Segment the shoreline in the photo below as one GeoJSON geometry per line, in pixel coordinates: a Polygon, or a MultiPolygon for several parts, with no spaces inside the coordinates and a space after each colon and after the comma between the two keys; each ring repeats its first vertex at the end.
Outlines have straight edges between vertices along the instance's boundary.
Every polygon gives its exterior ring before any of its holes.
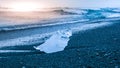
{"type": "MultiPolygon", "coordinates": [[[[3,68],[20,68],[24,67],[29,68],[29,67],[34,68],[34,67],[49,68],[117,68],[115,67],[119,68],[120,66],[120,32],[119,27],[120,29],[120,23],[117,23],[110,26],[107,26],[99,28],[93,29],[87,31],[79,32],[75,34],[71,37],[67,47],[66,47],[64,51],[62,51],[54,53],[46,54],[47,53],[37,54],[27,55],[27,54],[23,56],[9,56],[6,58],[0,58],[0,67],[3,68]]],[[[119,22],[118,20],[117,22],[119,22]]]]}

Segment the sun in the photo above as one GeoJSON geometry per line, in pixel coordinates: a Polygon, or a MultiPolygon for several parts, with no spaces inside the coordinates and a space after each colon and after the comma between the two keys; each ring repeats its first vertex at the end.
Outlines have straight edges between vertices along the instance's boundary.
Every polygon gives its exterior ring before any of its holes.
{"type": "Polygon", "coordinates": [[[12,11],[25,12],[36,11],[41,9],[42,8],[44,7],[41,5],[39,5],[35,3],[30,2],[32,3],[28,2],[22,2],[20,3],[12,3],[10,7],[11,8],[11,12],[12,11]]]}

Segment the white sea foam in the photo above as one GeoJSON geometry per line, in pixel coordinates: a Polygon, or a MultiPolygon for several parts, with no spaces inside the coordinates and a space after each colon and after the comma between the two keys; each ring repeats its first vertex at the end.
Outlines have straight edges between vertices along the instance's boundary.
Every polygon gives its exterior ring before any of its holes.
{"type": "Polygon", "coordinates": [[[80,27],[76,27],[72,29],[73,33],[75,33],[79,31],[83,31],[93,29],[99,28],[100,27],[112,25],[114,23],[108,22],[102,22],[100,23],[96,23],[86,24],[80,27]]]}
{"type": "Polygon", "coordinates": [[[0,53],[20,53],[29,52],[27,53],[31,52],[35,52],[36,51],[28,50],[0,50],[0,53]]]}
{"type": "Polygon", "coordinates": [[[79,14],[79,15],[87,13],[87,11],[80,9],[76,9],[78,8],[74,9],[70,8],[72,9],[64,9],[64,11],[75,13],[79,14]]]}
{"type": "MultiPolygon", "coordinates": [[[[62,22],[62,18],[61,21],[56,23],[43,24],[38,25],[40,24],[34,25],[30,25],[17,27],[13,26],[15,27],[6,27],[0,28],[0,31],[7,31],[18,30],[31,28],[40,27],[51,26],[56,25],[69,24],[80,22],[88,21],[88,19],[75,20],[65,21],[64,18],[62,22]]],[[[55,22],[53,21],[48,21],[51,22],[55,22]]]]}
{"type": "Polygon", "coordinates": [[[42,43],[53,34],[52,31],[51,33],[39,34],[25,37],[23,37],[12,39],[0,41],[0,48],[8,46],[16,46],[29,45],[37,43],[42,43]]]}
{"type": "Polygon", "coordinates": [[[120,17],[120,13],[115,13],[117,14],[112,14],[107,17],[113,18],[111,17],[120,17]]]}

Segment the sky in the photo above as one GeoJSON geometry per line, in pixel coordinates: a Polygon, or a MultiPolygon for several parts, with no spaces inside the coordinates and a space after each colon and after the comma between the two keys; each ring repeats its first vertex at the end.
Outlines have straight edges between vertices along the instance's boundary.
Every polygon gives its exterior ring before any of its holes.
{"type": "Polygon", "coordinates": [[[44,7],[73,7],[88,8],[96,8],[100,7],[98,8],[105,7],[120,7],[120,0],[0,0],[0,6],[10,6],[10,3],[21,2],[21,1],[24,2],[31,2],[36,3],[40,5],[44,5],[44,7]]]}

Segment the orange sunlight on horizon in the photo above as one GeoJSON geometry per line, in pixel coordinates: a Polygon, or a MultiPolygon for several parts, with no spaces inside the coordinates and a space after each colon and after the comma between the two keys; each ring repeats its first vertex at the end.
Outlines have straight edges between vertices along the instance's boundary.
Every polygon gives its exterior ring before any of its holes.
{"type": "Polygon", "coordinates": [[[44,10],[42,9],[46,7],[42,4],[38,4],[33,2],[15,2],[11,4],[9,4],[9,8],[11,8],[10,11],[14,11],[17,12],[15,11],[20,12],[25,12],[38,11],[39,10],[40,11],[44,10]]]}

